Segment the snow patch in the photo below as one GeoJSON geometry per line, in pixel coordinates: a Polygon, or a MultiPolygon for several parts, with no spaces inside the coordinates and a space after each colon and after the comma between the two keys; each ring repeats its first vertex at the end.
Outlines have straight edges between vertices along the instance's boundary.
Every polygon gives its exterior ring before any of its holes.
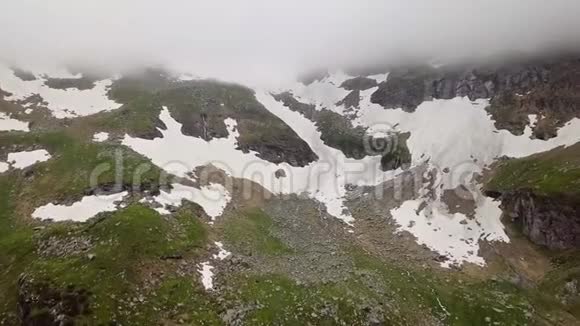
{"type": "MultiPolygon", "coordinates": [[[[496,203],[482,197],[473,177],[502,155],[520,157],[547,150],[562,145],[570,145],[580,141],[580,119],[575,119],[559,130],[558,137],[545,141],[531,138],[532,131],[529,125],[522,136],[516,136],[505,130],[497,130],[485,109],[489,100],[470,101],[467,97],[423,102],[412,114],[399,109],[387,110],[369,100],[378,87],[361,92],[361,103],[352,125],[367,127],[371,133],[411,132],[407,143],[412,155],[414,166],[426,165],[439,171],[434,188],[436,201],[429,201],[425,212],[417,213],[413,211],[421,199],[407,203],[392,212],[395,219],[401,226],[400,231],[406,230],[414,234],[418,241],[449,257],[449,264],[473,263],[485,264],[478,254],[479,233],[489,234],[485,240],[509,241],[499,220],[501,213],[496,203]],[[467,225],[459,223],[467,218],[461,214],[449,214],[440,199],[444,190],[454,189],[461,185],[465,186],[473,192],[477,202],[475,218],[467,221],[467,225]],[[442,241],[440,235],[428,229],[449,229],[446,241],[442,241]],[[406,228],[412,218],[416,227],[406,228]]],[[[277,101],[265,89],[255,89],[256,98],[268,110],[289,125],[311,148],[320,159],[305,167],[294,167],[285,163],[275,164],[260,159],[255,152],[244,153],[237,149],[237,122],[229,118],[225,120],[229,137],[207,141],[182,134],[179,122],[172,118],[167,108],[163,108],[160,118],[168,128],[160,131],[164,137],[150,140],[125,136],[123,143],[152,160],[157,165],[178,176],[185,177],[197,167],[211,165],[223,170],[232,177],[252,180],[274,194],[305,194],[323,204],[328,213],[352,225],[354,219],[345,206],[346,185],[374,186],[391,179],[402,171],[380,172],[380,155],[368,156],[361,160],[347,159],[341,151],[325,145],[314,123],[297,112],[293,112],[277,101]],[[275,172],[280,169],[284,170],[287,178],[275,178],[275,172]]],[[[340,84],[351,77],[344,74],[334,74],[309,85],[296,84],[289,89],[299,101],[314,104],[319,109],[325,108],[343,115],[343,107],[335,105],[349,93],[340,88],[340,84]]]]}
{"type": "Polygon", "coordinates": [[[213,290],[213,278],[214,274],[212,270],[213,270],[214,266],[211,266],[210,262],[204,262],[199,265],[198,273],[199,272],[201,276],[201,280],[202,284],[206,290],[213,290]]]}
{"type": "Polygon", "coordinates": [[[350,93],[350,91],[342,88],[340,86],[343,82],[354,77],[348,75],[341,71],[337,71],[324,78],[321,80],[317,80],[307,85],[298,82],[291,86],[290,88],[293,95],[298,101],[309,104],[315,105],[317,110],[326,109],[344,115],[344,107],[335,105],[350,93]]]}
{"type": "MultiPolygon", "coordinates": [[[[36,73],[37,80],[25,81],[15,76],[13,70],[0,64],[0,89],[13,94],[4,98],[9,101],[22,101],[34,95],[40,95],[48,108],[56,118],[65,118],[90,115],[103,111],[113,110],[118,108],[122,105],[109,99],[107,95],[108,90],[112,83],[112,79],[97,81],[92,89],[85,90],[71,89],[55,89],[48,87],[45,83],[49,77],[48,74],[42,74],[36,73]]],[[[50,72],[50,77],[61,78],[80,78],[81,74],[73,75],[64,71],[50,72]]]]}
{"type": "Polygon", "coordinates": [[[182,81],[189,81],[202,80],[205,79],[197,75],[189,73],[184,73],[177,76],[177,80],[182,81]]]}
{"type": "Polygon", "coordinates": [[[224,246],[222,242],[217,242],[217,241],[213,243],[218,247],[219,250],[218,254],[214,254],[213,257],[215,259],[223,260],[232,254],[228,251],[224,249],[224,246]]]}
{"type": "Polygon", "coordinates": [[[380,156],[370,156],[360,160],[346,158],[342,152],[324,144],[318,131],[314,124],[299,113],[290,111],[265,91],[257,90],[256,97],[267,109],[287,123],[301,138],[307,142],[315,153],[319,156],[319,160],[305,167],[293,167],[286,163],[274,164],[261,159],[253,152],[245,153],[238,149],[237,142],[238,133],[236,120],[227,118],[225,122],[229,133],[228,137],[215,139],[208,141],[182,134],[180,124],[172,118],[167,108],[163,108],[160,118],[168,128],[160,131],[164,137],[150,140],[125,136],[123,144],[149,158],[157,165],[178,176],[187,177],[187,173],[201,166],[212,165],[225,171],[228,175],[238,178],[248,179],[258,183],[270,192],[277,194],[305,193],[325,205],[328,213],[350,224],[353,218],[344,205],[345,188],[346,184],[363,185],[375,185],[392,177],[398,171],[386,173],[380,171],[380,156]],[[288,177],[276,179],[275,172],[282,168],[288,177]]]}
{"type": "Polygon", "coordinates": [[[14,168],[19,169],[23,169],[37,163],[46,161],[50,159],[51,155],[45,150],[37,150],[33,151],[25,151],[21,152],[9,153],[7,159],[8,163],[14,168]]]}
{"type": "Polygon", "coordinates": [[[155,196],[151,201],[158,203],[161,207],[155,209],[161,214],[168,214],[172,213],[166,208],[167,205],[172,206],[181,206],[182,200],[187,200],[195,203],[199,205],[203,208],[207,215],[211,217],[212,221],[221,216],[225,208],[232,198],[223,185],[214,183],[200,188],[187,186],[176,183],[171,185],[173,187],[169,192],[161,190],[159,195],[155,196]]]}
{"type": "Polygon", "coordinates": [[[15,119],[10,118],[9,116],[4,113],[0,112],[0,131],[24,131],[28,132],[29,131],[29,127],[27,122],[23,122],[15,119]]]}
{"type": "Polygon", "coordinates": [[[386,129],[412,133],[407,142],[415,164],[421,164],[427,161],[441,170],[447,168],[451,171],[442,181],[444,189],[452,189],[465,184],[466,179],[475,173],[480,173],[482,169],[492,163],[500,156],[521,157],[548,150],[563,145],[572,145],[580,140],[580,119],[575,118],[559,130],[558,137],[547,140],[531,139],[532,133],[531,127],[527,126],[522,136],[516,136],[505,130],[497,130],[485,109],[489,104],[488,100],[471,101],[467,98],[456,98],[449,100],[436,100],[423,102],[412,114],[399,109],[387,111],[379,105],[370,102],[370,96],[377,88],[361,92],[361,110],[354,124],[369,127],[370,132],[380,132],[386,129]]]}
{"type": "Polygon", "coordinates": [[[109,133],[105,132],[101,132],[94,134],[93,139],[94,142],[103,142],[109,139],[109,133]]]}
{"type": "MultiPolygon", "coordinates": [[[[385,109],[379,105],[371,103],[369,98],[378,88],[374,88],[361,92],[360,111],[354,124],[370,128],[370,132],[398,131],[411,133],[407,143],[412,155],[414,166],[425,164],[438,170],[438,179],[433,187],[437,200],[428,203],[428,207],[419,213],[415,212],[421,200],[409,201],[391,212],[402,230],[411,232],[419,242],[448,257],[450,261],[442,265],[459,264],[466,261],[481,265],[485,262],[477,255],[479,234],[485,234],[484,240],[509,241],[500,221],[501,211],[496,203],[482,196],[474,180],[475,176],[501,156],[522,157],[552,149],[559,146],[568,146],[580,141],[580,119],[574,119],[558,131],[558,137],[545,141],[532,138],[532,130],[529,124],[521,136],[516,136],[505,130],[497,130],[485,109],[490,101],[482,99],[473,102],[466,98],[456,98],[448,100],[436,100],[423,102],[414,112],[409,113],[399,109],[385,109]],[[461,214],[448,214],[440,198],[445,189],[455,189],[461,185],[466,186],[472,193],[474,198],[478,198],[475,219],[467,220],[467,224],[460,224],[467,218],[461,214]]],[[[535,123],[536,117],[530,116],[531,124],[535,123]]]]}
{"type": "Polygon", "coordinates": [[[102,212],[107,212],[116,211],[118,207],[117,203],[127,196],[129,192],[122,192],[117,194],[107,195],[96,195],[83,197],[80,201],[76,202],[69,206],[63,205],[56,205],[52,203],[46,205],[38,208],[32,214],[33,218],[44,220],[65,221],[69,221],[84,222],[102,212]]]}
{"type": "Polygon", "coordinates": [[[501,211],[498,203],[487,197],[483,197],[477,208],[476,215],[485,218],[473,219],[459,213],[452,214],[448,213],[446,208],[442,206],[440,202],[435,205],[428,205],[419,212],[419,208],[423,200],[410,200],[405,202],[398,208],[391,210],[391,214],[399,225],[398,232],[407,231],[416,236],[418,244],[423,244],[435,251],[446,256],[448,260],[442,262],[442,266],[447,267],[465,262],[473,263],[481,266],[485,265],[484,259],[478,255],[480,240],[510,242],[500,221],[501,211]]]}
{"type": "MultiPolygon", "coordinates": [[[[214,273],[213,271],[214,267],[211,264],[209,260],[200,264],[198,270],[201,276],[201,280],[202,284],[206,290],[213,290],[214,287],[213,282],[214,273]]],[[[215,260],[223,260],[232,254],[223,248],[223,243],[217,241],[213,243],[218,247],[219,251],[218,254],[214,254],[212,258],[215,260]]]]}
{"type": "Polygon", "coordinates": [[[0,162],[0,173],[3,173],[9,170],[9,164],[4,162],[0,162]]]}

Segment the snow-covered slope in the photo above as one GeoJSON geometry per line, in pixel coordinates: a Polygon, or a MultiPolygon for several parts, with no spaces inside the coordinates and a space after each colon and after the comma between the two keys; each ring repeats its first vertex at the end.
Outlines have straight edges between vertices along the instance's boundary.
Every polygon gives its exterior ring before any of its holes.
{"type": "MultiPolygon", "coordinates": [[[[96,81],[93,88],[80,90],[76,88],[58,89],[49,87],[46,83],[49,78],[79,79],[83,76],[79,74],[73,75],[62,69],[55,71],[40,71],[32,74],[34,79],[30,78],[25,80],[16,76],[15,70],[0,64],[0,89],[11,94],[4,99],[15,102],[25,102],[37,96],[42,97],[42,105],[49,109],[56,118],[67,118],[79,116],[84,116],[97,113],[103,111],[107,111],[119,108],[122,105],[108,98],[107,93],[113,81],[111,79],[96,81]]],[[[29,107],[33,102],[27,102],[24,106],[29,107]]]]}
{"type": "Polygon", "coordinates": [[[384,173],[380,171],[380,156],[370,156],[362,160],[347,159],[342,152],[324,145],[320,138],[320,134],[311,122],[299,114],[288,110],[265,91],[259,90],[256,94],[259,101],[271,112],[287,123],[301,138],[305,140],[318,156],[319,160],[305,167],[293,167],[285,163],[277,165],[260,159],[255,153],[245,153],[237,149],[237,140],[236,121],[227,118],[229,137],[225,139],[214,139],[208,142],[201,139],[184,135],[181,131],[181,125],[172,118],[168,110],[164,109],[159,117],[167,127],[167,130],[160,130],[164,137],[150,140],[125,136],[123,143],[138,152],[150,158],[156,164],[183,178],[198,167],[210,164],[222,169],[233,177],[249,179],[258,183],[271,192],[278,194],[305,193],[324,204],[329,213],[349,224],[353,223],[353,218],[344,205],[345,188],[346,184],[365,185],[376,185],[393,176],[394,172],[384,173]],[[276,178],[276,172],[280,169],[284,170],[286,177],[276,178]]]}
{"type": "MultiPolygon", "coordinates": [[[[228,137],[206,140],[184,134],[182,125],[165,106],[158,117],[166,129],[159,128],[160,138],[146,139],[125,135],[121,143],[149,158],[156,165],[180,177],[194,179],[191,173],[201,166],[213,165],[232,177],[254,181],[270,192],[276,194],[304,194],[320,203],[329,214],[343,221],[350,231],[357,226],[356,218],[345,205],[351,186],[378,186],[402,173],[401,169],[386,172],[381,170],[381,155],[372,153],[361,159],[347,158],[343,152],[324,143],[316,123],[308,117],[285,106],[272,95],[283,91],[291,93],[299,102],[314,106],[316,110],[328,110],[347,118],[354,127],[364,128],[369,136],[380,137],[386,134],[409,134],[406,142],[412,157],[412,167],[426,167],[417,171],[430,171],[431,182],[419,186],[414,198],[391,210],[389,218],[399,225],[399,232],[411,232],[423,244],[447,257],[446,266],[468,262],[483,265],[486,261],[478,254],[480,241],[510,241],[501,225],[499,203],[482,196],[476,176],[502,156],[520,157],[580,141],[580,119],[573,119],[559,129],[557,136],[547,140],[531,139],[535,116],[529,116],[531,122],[522,135],[515,135],[505,130],[498,130],[485,108],[490,104],[489,99],[470,100],[466,97],[425,101],[411,112],[399,108],[387,109],[371,101],[372,94],[388,81],[388,72],[367,76],[352,76],[342,72],[336,72],[308,85],[292,82],[286,87],[274,89],[254,88],[256,99],[272,114],[284,121],[318,156],[318,160],[303,167],[272,163],[261,158],[254,151],[244,152],[239,147],[240,134],[235,117],[224,116],[228,137]],[[458,196],[473,202],[472,213],[454,211],[443,196],[450,191],[459,191],[458,196]],[[362,77],[372,87],[353,91],[340,86],[356,77],[362,77]],[[343,99],[354,94],[360,97],[357,105],[349,107],[343,99]]],[[[33,79],[21,78],[11,69],[0,66],[0,89],[10,93],[5,99],[27,106],[27,99],[39,94],[46,107],[58,118],[81,116],[119,108],[119,104],[109,99],[106,93],[113,80],[96,81],[92,89],[79,90],[75,88],[57,89],[47,87],[48,75],[33,74],[33,79]]],[[[185,199],[199,203],[212,218],[219,216],[231,200],[231,191],[216,184],[199,188],[174,183],[174,189],[149,200],[162,205],[178,205],[185,199]]],[[[0,128],[27,130],[27,126],[0,114],[0,128]]],[[[94,142],[110,141],[107,131],[94,134],[94,142]]],[[[54,72],[51,77],[78,79],[82,76],[54,72]]],[[[170,212],[163,207],[158,209],[162,213],[170,212]]]]}
{"type": "MultiPolygon", "coordinates": [[[[547,150],[562,145],[568,146],[580,141],[580,119],[573,119],[558,131],[558,136],[547,141],[531,139],[532,133],[529,125],[522,136],[517,136],[505,130],[497,130],[485,109],[489,104],[488,100],[471,101],[467,98],[425,101],[412,114],[401,109],[386,109],[377,104],[371,103],[371,96],[379,87],[360,91],[360,104],[355,110],[353,125],[366,127],[369,134],[383,134],[387,132],[398,131],[411,133],[407,143],[413,158],[413,166],[427,164],[430,170],[435,169],[437,180],[417,194],[417,199],[406,203],[390,212],[402,231],[407,231],[417,237],[417,241],[450,258],[444,265],[466,261],[482,265],[484,261],[478,254],[480,240],[509,241],[500,222],[501,211],[498,203],[482,196],[479,185],[474,182],[474,177],[501,156],[520,157],[547,150]],[[476,206],[474,218],[459,213],[451,213],[441,198],[444,190],[454,190],[461,186],[469,190],[476,206]],[[422,203],[427,203],[426,209],[419,209],[422,203]],[[436,194],[434,199],[429,195],[436,194]]],[[[309,87],[300,86],[290,91],[311,103],[341,114],[345,112],[344,106],[336,104],[329,108],[329,94],[340,94],[340,84],[347,76],[343,73],[338,73],[312,84],[313,90],[323,90],[317,99],[315,91],[305,92],[309,87]]],[[[383,77],[369,76],[381,83],[383,77]]],[[[536,119],[531,117],[532,125],[536,119]]],[[[284,120],[289,120],[281,115],[284,120]]]]}
{"type": "Polygon", "coordinates": [[[50,159],[52,155],[45,150],[40,150],[28,151],[8,153],[7,158],[7,163],[14,168],[19,169],[23,169],[33,165],[37,163],[46,161],[50,159]]]}
{"type": "Polygon", "coordinates": [[[100,213],[114,211],[118,209],[117,203],[121,201],[129,193],[125,192],[115,194],[107,195],[100,195],[84,196],[81,200],[70,205],[57,205],[50,203],[44,206],[38,208],[32,213],[32,217],[39,219],[47,220],[48,219],[56,221],[69,221],[84,222],[100,213]]]}
{"type": "Polygon", "coordinates": [[[28,123],[17,120],[12,118],[5,114],[1,112],[0,113],[0,131],[29,131],[28,123]]]}

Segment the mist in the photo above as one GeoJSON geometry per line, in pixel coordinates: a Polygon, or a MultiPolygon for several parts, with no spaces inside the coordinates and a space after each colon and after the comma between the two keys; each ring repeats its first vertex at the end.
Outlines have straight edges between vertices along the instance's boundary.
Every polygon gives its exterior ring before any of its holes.
{"type": "Polygon", "coordinates": [[[288,0],[284,1],[260,0],[233,1],[217,0],[122,1],[116,0],[85,1],[65,0],[17,0],[3,3],[0,15],[0,60],[21,66],[71,64],[113,71],[146,65],[162,65],[176,70],[228,80],[257,83],[275,83],[290,79],[301,73],[318,68],[341,68],[355,66],[395,64],[425,60],[448,62],[460,59],[477,59],[515,52],[536,53],[559,50],[575,51],[580,48],[580,2],[573,0],[496,0],[476,1],[454,0],[376,0],[356,1],[334,0],[288,0]]]}

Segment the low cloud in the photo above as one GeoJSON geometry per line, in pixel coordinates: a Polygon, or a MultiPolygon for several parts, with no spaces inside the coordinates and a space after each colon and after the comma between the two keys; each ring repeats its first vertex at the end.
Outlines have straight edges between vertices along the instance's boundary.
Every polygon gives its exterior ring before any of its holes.
{"type": "Polygon", "coordinates": [[[287,0],[283,1],[263,0],[228,1],[223,0],[187,1],[110,0],[90,1],[60,0],[20,0],[3,3],[0,14],[1,59],[19,65],[70,63],[117,70],[139,65],[159,64],[203,75],[233,80],[271,83],[287,79],[305,71],[319,67],[342,67],[400,63],[405,61],[434,59],[448,61],[464,58],[480,58],[503,53],[522,51],[533,53],[549,50],[575,50],[580,48],[580,2],[573,0],[488,0],[484,1],[446,0],[371,0],[361,1],[329,0],[287,0]]]}

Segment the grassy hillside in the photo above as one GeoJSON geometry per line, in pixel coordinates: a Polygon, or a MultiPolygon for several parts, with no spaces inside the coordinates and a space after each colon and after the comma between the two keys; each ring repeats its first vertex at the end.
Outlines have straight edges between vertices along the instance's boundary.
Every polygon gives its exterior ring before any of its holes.
{"type": "Polygon", "coordinates": [[[554,196],[560,194],[572,196],[576,196],[580,195],[580,143],[570,146],[566,148],[562,147],[546,152],[519,159],[502,161],[494,167],[494,171],[486,185],[486,189],[490,191],[500,192],[522,190],[529,190],[540,195],[554,196]]]}

